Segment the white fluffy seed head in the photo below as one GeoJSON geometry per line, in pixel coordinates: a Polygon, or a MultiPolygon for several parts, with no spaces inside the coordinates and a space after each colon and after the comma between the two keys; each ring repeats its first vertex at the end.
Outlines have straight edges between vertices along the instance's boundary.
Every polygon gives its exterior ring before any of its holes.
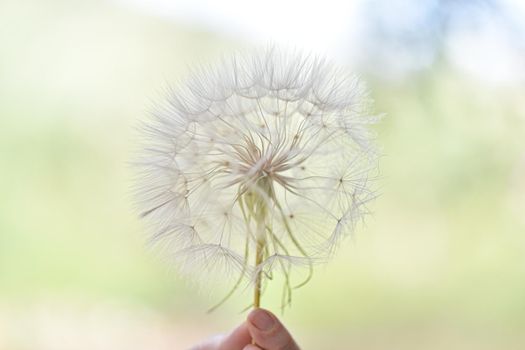
{"type": "Polygon", "coordinates": [[[377,153],[370,128],[379,118],[370,115],[370,100],[364,86],[357,78],[321,59],[271,48],[249,54],[236,55],[214,66],[197,68],[184,85],[169,91],[166,100],[155,108],[150,119],[142,126],[143,146],[136,162],[138,173],[136,189],[140,213],[149,228],[151,242],[184,271],[208,283],[210,277],[252,280],[259,270],[269,275],[278,268],[288,280],[292,265],[310,265],[330,257],[341,238],[352,233],[357,222],[367,213],[366,204],[375,197],[371,184],[377,173],[377,153]],[[256,267],[253,261],[256,241],[261,238],[267,242],[263,262],[256,267]],[[257,232],[256,208],[265,207],[264,228],[257,232]]]}

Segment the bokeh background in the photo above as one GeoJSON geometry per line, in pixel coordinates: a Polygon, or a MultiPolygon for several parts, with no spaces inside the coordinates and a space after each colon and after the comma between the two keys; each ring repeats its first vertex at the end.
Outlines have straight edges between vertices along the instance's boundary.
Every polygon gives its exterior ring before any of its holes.
{"type": "MultiPolygon", "coordinates": [[[[204,312],[223,294],[201,295],[144,249],[142,228],[132,209],[128,160],[135,144],[133,127],[161,97],[167,82],[178,83],[195,62],[211,62],[238,49],[263,46],[270,42],[323,54],[354,70],[368,82],[378,110],[388,115],[376,129],[384,154],[382,162],[381,196],[372,207],[374,213],[340,251],[333,263],[319,269],[309,285],[295,293],[292,307],[281,316],[304,349],[408,350],[413,349],[525,349],[525,6],[522,0],[449,1],[445,0],[268,1],[78,0],[1,0],[0,5],[0,350],[185,349],[212,334],[226,332],[242,321],[249,294],[240,295],[209,316],[204,312]]],[[[280,292],[270,287],[262,303],[278,311],[280,292]]]]}

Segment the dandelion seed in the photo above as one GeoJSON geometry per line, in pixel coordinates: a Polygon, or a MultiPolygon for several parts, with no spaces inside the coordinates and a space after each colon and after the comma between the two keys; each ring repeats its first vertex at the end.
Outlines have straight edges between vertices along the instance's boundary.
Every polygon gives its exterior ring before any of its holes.
{"type": "Polygon", "coordinates": [[[160,248],[167,258],[194,277],[209,281],[210,276],[231,279],[232,289],[221,302],[225,301],[246,281],[255,287],[253,307],[259,306],[262,286],[276,271],[284,275],[282,307],[290,303],[292,289],[303,285],[310,279],[313,265],[329,258],[343,237],[352,234],[358,221],[369,211],[365,207],[375,196],[372,186],[377,172],[377,154],[370,125],[379,119],[370,114],[370,100],[363,85],[357,78],[321,59],[294,53],[286,53],[272,48],[252,55],[236,55],[215,66],[198,68],[184,85],[176,90],[169,90],[166,101],[155,108],[152,118],[142,125],[143,147],[136,162],[139,172],[136,189],[141,216],[149,227],[152,244],[160,248]],[[303,266],[308,270],[308,278],[292,282],[292,269],[303,266]]]}

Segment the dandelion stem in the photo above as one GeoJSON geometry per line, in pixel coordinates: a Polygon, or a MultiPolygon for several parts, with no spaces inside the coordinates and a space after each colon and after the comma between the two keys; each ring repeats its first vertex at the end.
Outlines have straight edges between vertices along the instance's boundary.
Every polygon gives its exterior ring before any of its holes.
{"type": "MultiPolygon", "coordinates": [[[[258,268],[256,276],[253,308],[260,308],[261,291],[262,283],[262,270],[258,268]]],[[[265,241],[262,239],[258,239],[256,246],[256,256],[255,265],[257,269],[263,260],[264,252],[265,241]]]]}
{"type": "Polygon", "coordinates": [[[263,272],[261,266],[265,258],[265,253],[267,256],[266,235],[267,203],[263,195],[266,195],[270,193],[271,184],[267,177],[263,177],[258,181],[257,185],[263,196],[262,196],[256,192],[252,192],[254,199],[252,202],[251,210],[254,214],[256,222],[256,243],[255,266],[256,271],[255,282],[254,300],[253,307],[258,309],[260,306],[263,272]]]}
{"type": "MultiPolygon", "coordinates": [[[[258,235],[256,243],[256,252],[255,257],[256,275],[253,308],[255,309],[260,307],[261,295],[262,283],[262,279],[263,275],[260,266],[264,259],[265,245],[265,241],[264,236],[258,235]]],[[[265,228],[264,215],[261,219],[260,217],[257,224],[257,228],[258,234],[262,228],[263,231],[265,228]]],[[[255,339],[252,339],[252,344],[256,345],[255,339]]]]}

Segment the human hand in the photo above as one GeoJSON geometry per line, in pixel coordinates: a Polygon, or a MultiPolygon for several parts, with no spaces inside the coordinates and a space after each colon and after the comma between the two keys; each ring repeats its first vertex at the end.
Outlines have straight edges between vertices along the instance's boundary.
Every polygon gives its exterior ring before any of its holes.
{"type": "Polygon", "coordinates": [[[229,335],[216,337],[205,343],[192,348],[192,350],[300,350],[290,334],[277,318],[277,317],[270,312],[261,308],[251,311],[246,320],[229,335]],[[256,345],[252,345],[252,339],[255,341],[256,345]]]}

